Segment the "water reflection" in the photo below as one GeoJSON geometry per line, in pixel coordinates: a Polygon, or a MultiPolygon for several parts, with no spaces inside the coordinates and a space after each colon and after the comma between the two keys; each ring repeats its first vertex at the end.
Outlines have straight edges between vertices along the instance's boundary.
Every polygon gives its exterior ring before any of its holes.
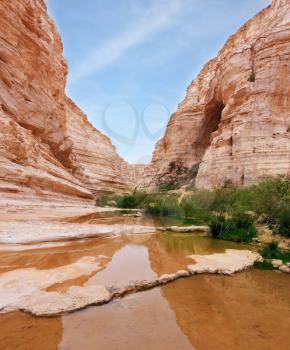
{"type": "Polygon", "coordinates": [[[128,285],[130,281],[134,281],[142,279],[146,279],[150,280],[156,278],[156,274],[150,268],[148,251],[147,246],[129,243],[125,245],[119,250],[114,254],[113,258],[106,268],[89,279],[86,285],[98,284],[107,285],[122,286],[128,285]]]}
{"type": "Polygon", "coordinates": [[[193,278],[175,281],[176,283],[162,287],[162,294],[176,315],[177,324],[190,341],[192,345],[201,350],[207,350],[211,349],[220,350],[231,349],[244,350],[269,349],[290,349],[290,278],[286,274],[270,271],[251,270],[232,277],[218,276],[197,276],[193,278]]]}
{"type": "Polygon", "coordinates": [[[149,291],[131,295],[123,299],[118,300],[98,308],[91,307],[83,311],[62,317],[63,333],[63,337],[59,347],[62,350],[75,350],[84,349],[89,350],[102,349],[111,350],[115,349],[122,350],[146,350],[150,349],[155,350],[188,350],[193,348],[186,336],[183,334],[176,322],[175,314],[168,305],[167,301],[162,296],[159,289],[154,289],[149,291]]]}
{"type": "MultiPolygon", "coordinates": [[[[134,294],[100,307],[93,307],[58,318],[38,318],[20,313],[0,315],[0,339],[1,349],[65,349],[117,349],[121,350],[140,349],[196,349],[227,349],[260,349],[273,350],[277,348],[286,349],[290,347],[290,279],[288,275],[273,271],[261,271],[251,270],[232,277],[216,276],[194,276],[146,292],[134,294]]],[[[154,235],[134,235],[111,238],[104,238],[72,243],[65,247],[61,247],[23,252],[6,252],[0,254],[1,265],[8,269],[28,267],[45,268],[64,265],[76,261],[82,256],[106,255],[108,258],[103,270],[90,277],[69,282],[71,284],[122,284],[132,280],[153,278],[157,275],[174,272],[192,262],[186,256],[194,253],[203,254],[223,251],[227,248],[245,248],[233,243],[212,240],[206,237],[171,233],[161,233],[154,235]]]]}

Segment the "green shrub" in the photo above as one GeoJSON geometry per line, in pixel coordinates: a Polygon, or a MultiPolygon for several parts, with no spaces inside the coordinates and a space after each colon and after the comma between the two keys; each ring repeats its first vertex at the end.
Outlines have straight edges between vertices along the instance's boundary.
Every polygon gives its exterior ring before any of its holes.
{"type": "Polygon", "coordinates": [[[233,187],[231,188],[225,188],[214,191],[214,196],[212,204],[211,209],[218,212],[239,213],[243,213],[247,211],[251,211],[253,209],[254,193],[253,188],[249,187],[245,187],[237,188],[233,187]]]}
{"type": "Polygon", "coordinates": [[[217,239],[221,238],[222,233],[226,230],[226,226],[227,226],[226,222],[227,222],[226,218],[222,215],[221,215],[217,217],[214,217],[210,223],[210,231],[212,235],[213,238],[217,239]]]}
{"type": "Polygon", "coordinates": [[[111,197],[106,195],[104,195],[100,196],[100,197],[96,199],[96,206],[105,207],[107,204],[111,199],[111,197]]]}
{"type": "Polygon", "coordinates": [[[142,208],[142,203],[146,200],[147,196],[148,195],[144,192],[137,192],[130,195],[119,196],[117,199],[117,206],[120,208],[134,209],[135,208],[142,208]]]}
{"type": "Polygon", "coordinates": [[[137,202],[136,198],[132,195],[126,195],[128,196],[119,197],[117,201],[117,206],[120,208],[136,208],[137,206],[137,202]]]}
{"type": "Polygon", "coordinates": [[[288,209],[283,211],[278,219],[278,233],[284,236],[289,237],[290,237],[290,209],[288,209]]]}
{"type": "Polygon", "coordinates": [[[159,184],[159,191],[163,192],[167,191],[174,190],[178,187],[177,184],[176,184],[173,182],[169,183],[163,183],[159,184]]]}
{"type": "Polygon", "coordinates": [[[260,251],[260,254],[265,258],[272,259],[276,259],[279,257],[277,257],[280,253],[277,241],[273,241],[269,243],[260,251]]]}
{"type": "MultiPolygon", "coordinates": [[[[117,202],[117,206],[121,208],[143,208],[148,213],[161,216],[179,216],[181,220],[189,221],[195,224],[202,224],[210,222],[213,236],[218,238],[244,242],[249,242],[257,234],[253,224],[254,219],[244,213],[253,212],[253,217],[263,214],[266,222],[274,227],[276,232],[290,238],[290,177],[285,177],[271,178],[263,180],[260,184],[248,187],[233,187],[233,186],[212,191],[198,190],[195,189],[179,203],[177,195],[165,192],[181,186],[188,180],[187,175],[196,172],[198,165],[196,164],[182,176],[170,180],[170,183],[164,183],[160,184],[160,192],[156,193],[150,193],[138,192],[131,194],[124,195],[102,196],[96,200],[96,204],[100,206],[106,206],[109,201],[113,200],[117,202]]],[[[185,168],[173,161],[168,167],[173,171],[178,171],[185,168]]]]}
{"type": "Polygon", "coordinates": [[[227,218],[223,215],[220,215],[213,218],[210,224],[210,231],[213,238],[218,239],[228,240],[238,242],[248,243],[252,241],[255,236],[256,236],[257,232],[254,226],[253,219],[251,216],[244,214],[240,214],[227,218]]]}
{"type": "Polygon", "coordinates": [[[279,177],[277,178],[271,178],[263,180],[261,183],[254,187],[255,198],[254,203],[254,207],[256,211],[260,214],[264,214],[267,222],[270,223],[277,223],[278,220],[283,212],[288,211],[290,207],[290,177],[279,177]]]}
{"type": "Polygon", "coordinates": [[[185,217],[184,221],[187,222],[191,222],[192,225],[197,225],[208,224],[212,219],[213,215],[211,211],[195,208],[191,208],[190,213],[190,215],[186,216],[185,217]]]}
{"type": "Polygon", "coordinates": [[[275,269],[275,268],[271,262],[266,260],[262,260],[264,261],[255,261],[253,266],[256,268],[264,269],[268,269],[270,270],[275,269]]]}
{"type": "Polygon", "coordinates": [[[210,208],[214,198],[214,192],[200,190],[199,192],[195,190],[190,196],[186,196],[182,201],[181,206],[183,210],[185,218],[188,219],[194,220],[196,224],[203,223],[207,223],[211,220],[212,216],[212,211],[211,213],[210,208]]]}
{"type": "Polygon", "coordinates": [[[145,212],[153,215],[166,216],[183,216],[183,211],[179,204],[178,200],[176,196],[160,196],[146,203],[145,204],[145,212]]]}
{"type": "Polygon", "coordinates": [[[277,259],[282,260],[285,262],[289,262],[290,260],[290,251],[284,251],[279,248],[278,243],[277,241],[273,241],[269,243],[261,250],[260,251],[261,256],[266,259],[277,259]]]}
{"type": "Polygon", "coordinates": [[[131,209],[136,208],[145,209],[145,212],[153,215],[166,216],[178,216],[183,217],[183,211],[179,204],[178,200],[178,196],[174,195],[155,193],[148,194],[144,192],[138,192],[128,195],[119,196],[116,198],[117,206],[120,208],[124,208],[131,209]]]}

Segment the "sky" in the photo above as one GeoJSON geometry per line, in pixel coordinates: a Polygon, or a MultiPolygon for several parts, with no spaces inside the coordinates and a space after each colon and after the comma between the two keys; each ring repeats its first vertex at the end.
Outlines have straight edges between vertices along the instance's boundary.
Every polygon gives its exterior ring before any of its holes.
{"type": "Polygon", "coordinates": [[[244,23],[263,8],[270,4],[271,0],[114,0],[46,0],[49,13],[54,20],[61,34],[64,47],[64,55],[68,62],[69,72],[66,91],[68,96],[72,98],[87,115],[91,123],[98,129],[110,137],[119,154],[130,163],[145,163],[150,161],[155,143],[162,137],[171,113],[175,111],[184,97],[187,87],[207,61],[215,56],[228,38],[232,34],[244,23]]]}

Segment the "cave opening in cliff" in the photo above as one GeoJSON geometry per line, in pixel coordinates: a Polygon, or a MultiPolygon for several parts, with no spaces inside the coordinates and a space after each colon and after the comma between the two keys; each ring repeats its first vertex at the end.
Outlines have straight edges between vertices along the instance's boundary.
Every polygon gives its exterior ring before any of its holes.
{"type": "Polygon", "coordinates": [[[222,115],[222,113],[225,107],[224,103],[215,99],[213,99],[206,105],[204,115],[204,121],[202,133],[201,142],[205,151],[207,147],[211,144],[212,138],[212,134],[217,130],[218,130],[222,115]]]}

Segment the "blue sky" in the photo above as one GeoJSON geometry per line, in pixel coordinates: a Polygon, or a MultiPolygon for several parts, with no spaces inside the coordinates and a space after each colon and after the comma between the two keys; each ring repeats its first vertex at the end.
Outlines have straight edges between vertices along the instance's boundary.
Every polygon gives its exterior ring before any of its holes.
{"type": "Polygon", "coordinates": [[[250,18],[272,1],[268,0],[114,0],[46,0],[49,12],[56,23],[61,34],[64,46],[64,55],[68,62],[69,70],[67,93],[82,109],[95,127],[110,136],[120,155],[132,163],[149,162],[156,141],[162,136],[170,114],[175,111],[179,102],[183,99],[186,88],[202,67],[209,59],[215,56],[228,37],[250,18]]]}

